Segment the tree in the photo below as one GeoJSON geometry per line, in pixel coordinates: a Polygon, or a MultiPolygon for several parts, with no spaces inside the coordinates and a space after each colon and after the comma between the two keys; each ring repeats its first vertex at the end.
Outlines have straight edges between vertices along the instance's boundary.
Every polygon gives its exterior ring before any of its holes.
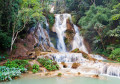
{"type": "MultiPolygon", "coordinates": [[[[97,44],[99,44],[99,43],[100,40],[101,44],[102,44],[102,47],[105,51],[105,45],[104,47],[105,43],[104,45],[104,39],[106,34],[104,32],[107,27],[107,26],[109,23],[109,21],[111,14],[110,10],[101,6],[97,6],[97,7],[94,5],[92,5],[89,10],[85,13],[87,15],[83,17],[79,20],[79,24],[82,28],[83,29],[87,31],[83,33],[85,34],[89,32],[94,31],[93,35],[96,37],[99,37],[99,39],[98,39],[99,41],[97,41],[95,42],[98,42],[97,44]]],[[[94,42],[95,38],[90,39],[92,38],[89,39],[93,41],[91,42],[94,42]]]]}
{"type": "Polygon", "coordinates": [[[43,20],[43,16],[44,18],[43,13],[43,9],[41,4],[39,0],[23,0],[21,4],[20,10],[19,8],[17,15],[16,13],[13,14],[17,17],[14,18],[16,18],[13,23],[12,32],[13,30],[12,34],[11,49],[12,52],[12,48],[14,43],[17,38],[18,34],[27,26],[25,25],[29,23],[28,22],[34,19],[36,22],[43,20]]]}

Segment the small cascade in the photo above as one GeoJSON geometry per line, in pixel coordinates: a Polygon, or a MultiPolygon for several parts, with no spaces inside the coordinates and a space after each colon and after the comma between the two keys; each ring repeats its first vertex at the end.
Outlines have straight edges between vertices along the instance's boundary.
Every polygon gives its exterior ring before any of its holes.
{"type": "Polygon", "coordinates": [[[116,64],[108,64],[104,65],[101,71],[101,74],[105,74],[109,76],[111,76],[120,77],[120,65],[116,64]]]}
{"type": "Polygon", "coordinates": [[[74,24],[75,33],[76,33],[74,37],[73,44],[73,49],[72,47],[73,50],[77,48],[79,48],[79,50],[83,51],[87,53],[88,53],[88,52],[83,42],[83,38],[84,37],[80,36],[80,33],[77,26],[75,25],[74,24]]]}
{"type": "Polygon", "coordinates": [[[94,58],[98,60],[106,60],[106,59],[99,55],[91,54],[89,55],[93,58],[94,58]]]}
{"type": "Polygon", "coordinates": [[[44,29],[42,25],[43,23],[40,24],[40,22],[37,27],[33,29],[32,27],[31,31],[35,34],[34,35],[35,40],[39,47],[40,45],[42,49],[43,50],[45,51],[48,50],[49,47],[53,47],[54,49],[54,46],[51,41],[49,35],[49,25],[47,21],[47,19],[45,19],[45,21],[46,29],[44,29]]]}
{"type": "Polygon", "coordinates": [[[66,48],[64,40],[65,34],[66,28],[67,30],[66,23],[67,19],[72,17],[71,16],[70,14],[55,14],[55,27],[58,38],[58,40],[57,47],[60,52],[66,52],[66,48]]]}
{"type": "Polygon", "coordinates": [[[45,33],[47,33],[47,31],[45,31],[42,27],[40,23],[38,26],[37,34],[39,41],[38,45],[41,45],[45,52],[45,50],[46,50],[44,46],[45,43],[47,45],[50,46],[49,44],[45,33]]]}
{"type": "Polygon", "coordinates": [[[84,58],[83,57],[81,53],[53,53],[55,54],[50,54],[50,56],[52,56],[55,61],[58,62],[72,63],[75,62],[82,63],[88,60],[84,58]]]}
{"type": "Polygon", "coordinates": [[[51,41],[49,34],[49,25],[46,18],[45,19],[45,23],[48,36],[49,40],[48,38],[50,44],[51,45],[49,46],[54,48],[54,46],[52,42],[51,41]]]}

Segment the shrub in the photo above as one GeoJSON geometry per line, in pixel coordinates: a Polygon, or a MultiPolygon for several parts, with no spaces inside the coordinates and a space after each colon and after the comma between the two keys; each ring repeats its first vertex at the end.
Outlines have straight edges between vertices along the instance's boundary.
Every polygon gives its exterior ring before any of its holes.
{"type": "Polygon", "coordinates": [[[110,59],[115,60],[120,62],[120,48],[116,48],[116,49],[112,51],[109,57],[110,59]]]}
{"type": "Polygon", "coordinates": [[[26,60],[16,60],[18,59],[12,61],[8,60],[7,61],[4,65],[4,66],[11,68],[17,68],[21,69],[21,72],[24,72],[28,69],[24,68],[28,65],[28,61],[26,60]]]}
{"type": "Polygon", "coordinates": [[[34,74],[38,72],[37,70],[33,69],[32,70],[32,71],[34,74]]]}
{"type": "Polygon", "coordinates": [[[52,71],[60,69],[59,68],[59,64],[58,66],[57,62],[54,61],[49,59],[43,58],[39,59],[38,58],[38,62],[42,64],[47,70],[52,71]]]}
{"type": "Polygon", "coordinates": [[[34,64],[32,68],[33,70],[34,68],[37,72],[39,69],[39,65],[35,64],[34,64]]]}
{"type": "Polygon", "coordinates": [[[2,81],[9,80],[9,81],[16,77],[17,77],[21,75],[21,71],[20,73],[21,69],[17,68],[9,68],[5,66],[0,66],[0,81],[2,81]]]}
{"type": "Polygon", "coordinates": [[[73,69],[75,69],[79,67],[81,65],[78,63],[73,63],[72,66],[73,69]]]}

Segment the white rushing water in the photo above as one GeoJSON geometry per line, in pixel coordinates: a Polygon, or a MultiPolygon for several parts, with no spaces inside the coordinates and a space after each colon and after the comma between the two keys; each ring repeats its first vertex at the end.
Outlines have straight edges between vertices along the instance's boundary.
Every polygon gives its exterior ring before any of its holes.
{"type": "Polygon", "coordinates": [[[40,44],[42,48],[45,52],[46,50],[45,46],[46,47],[47,46],[55,48],[54,47],[53,43],[52,43],[50,38],[49,35],[49,25],[46,18],[45,17],[45,21],[46,29],[44,29],[42,25],[44,23],[39,23],[37,29],[33,28],[31,31],[36,34],[34,36],[36,43],[38,43],[38,47],[40,44]]]}
{"type": "Polygon", "coordinates": [[[81,53],[54,53],[49,55],[52,56],[55,61],[58,62],[72,63],[75,62],[81,63],[87,61],[87,59],[83,58],[83,57],[81,53]]]}
{"type": "Polygon", "coordinates": [[[84,37],[80,36],[80,33],[77,26],[75,25],[74,24],[75,34],[73,42],[73,47],[72,48],[73,50],[77,48],[80,50],[85,52],[88,53],[88,52],[83,42],[83,38],[84,37]]]}
{"type": "MultiPolygon", "coordinates": [[[[67,22],[66,24],[67,20],[67,19],[71,19],[70,20],[72,24],[71,15],[69,14],[56,14],[55,17],[55,25],[56,31],[58,38],[58,42],[57,47],[60,52],[66,52],[66,46],[64,40],[65,34],[66,29],[67,31],[67,25],[66,27],[67,22]]],[[[73,42],[72,49],[80,48],[78,49],[81,50],[87,53],[88,53],[88,52],[85,46],[83,41],[83,37],[81,35],[80,37],[80,33],[79,30],[77,26],[73,24],[74,26],[73,25],[75,32],[75,34],[73,42]]]]}
{"type": "Polygon", "coordinates": [[[55,27],[58,38],[58,40],[57,47],[60,52],[66,52],[66,48],[64,40],[65,34],[65,32],[67,28],[66,23],[68,18],[71,18],[71,15],[69,14],[55,14],[55,27]]]}

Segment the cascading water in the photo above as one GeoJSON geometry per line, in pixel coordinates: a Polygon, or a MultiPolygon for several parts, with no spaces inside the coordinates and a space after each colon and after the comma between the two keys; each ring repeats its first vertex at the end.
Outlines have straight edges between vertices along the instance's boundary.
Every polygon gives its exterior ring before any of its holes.
{"type": "Polygon", "coordinates": [[[61,62],[70,63],[77,62],[81,63],[87,61],[87,59],[83,58],[82,54],[80,53],[52,53],[54,54],[50,54],[50,57],[51,55],[56,62],[61,62]]]}
{"type": "Polygon", "coordinates": [[[87,53],[88,53],[88,52],[83,42],[83,38],[84,37],[80,36],[78,28],[75,24],[74,26],[75,32],[76,33],[74,37],[73,44],[73,49],[72,47],[73,50],[77,48],[79,48],[79,50],[83,51],[87,53]]]}
{"type": "Polygon", "coordinates": [[[66,23],[67,19],[72,17],[71,16],[70,14],[56,14],[55,17],[55,25],[56,31],[58,38],[58,40],[57,47],[60,52],[66,52],[66,48],[64,40],[65,34],[66,28],[67,30],[66,23]]]}
{"type": "Polygon", "coordinates": [[[50,42],[50,47],[53,47],[54,48],[53,42],[52,44],[50,37],[49,36],[49,25],[46,18],[45,19],[45,23],[48,36],[49,44],[50,42]]]}
{"type": "Polygon", "coordinates": [[[45,21],[46,29],[44,29],[42,25],[44,23],[39,24],[41,23],[38,24],[37,28],[32,28],[31,30],[34,34],[34,36],[35,40],[39,47],[39,44],[45,52],[49,46],[50,47],[53,47],[54,49],[54,46],[51,41],[49,35],[49,25],[46,18],[45,17],[45,21]],[[47,45],[48,47],[46,47],[47,45]]]}

